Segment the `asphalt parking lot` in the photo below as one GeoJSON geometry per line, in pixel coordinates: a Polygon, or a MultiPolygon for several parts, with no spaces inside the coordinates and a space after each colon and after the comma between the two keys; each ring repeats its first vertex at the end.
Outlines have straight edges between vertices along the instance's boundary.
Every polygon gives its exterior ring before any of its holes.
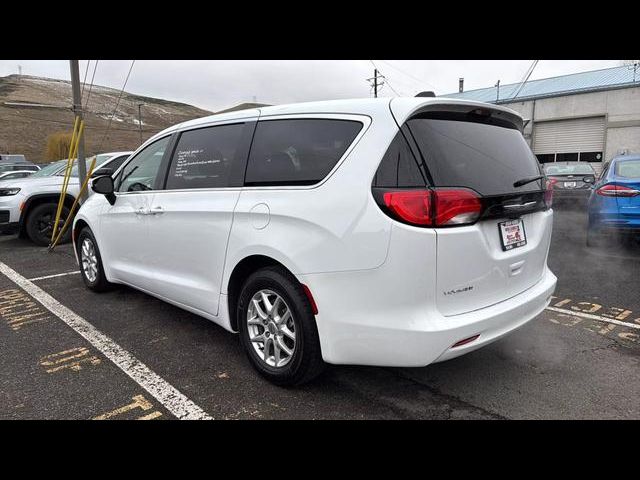
{"type": "Polygon", "coordinates": [[[201,318],[124,286],[99,296],[83,287],[70,245],[63,245],[51,253],[15,236],[0,236],[0,344],[3,350],[0,371],[0,419],[172,419],[176,418],[255,419],[640,419],[640,262],[640,243],[629,242],[599,249],[586,248],[584,212],[556,211],[549,265],[560,280],[550,308],[520,330],[488,347],[451,361],[415,369],[331,366],[315,383],[288,390],[271,385],[255,374],[247,361],[236,336],[201,318]]]}

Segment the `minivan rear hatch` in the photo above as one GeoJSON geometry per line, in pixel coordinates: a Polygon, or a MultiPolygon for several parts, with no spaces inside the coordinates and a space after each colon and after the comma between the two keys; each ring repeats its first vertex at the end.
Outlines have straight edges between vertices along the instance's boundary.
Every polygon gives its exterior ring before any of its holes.
{"type": "Polygon", "coordinates": [[[538,162],[521,134],[522,122],[521,118],[502,109],[455,104],[448,107],[439,105],[437,110],[427,109],[415,113],[404,123],[402,130],[428,173],[429,182],[434,189],[446,188],[471,190],[481,198],[482,210],[480,218],[472,225],[436,228],[437,236],[437,307],[445,316],[461,314],[489,306],[513,297],[536,284],[543,277],[550,240],[552,220],[545,197],[546,183],[538,162]]]}

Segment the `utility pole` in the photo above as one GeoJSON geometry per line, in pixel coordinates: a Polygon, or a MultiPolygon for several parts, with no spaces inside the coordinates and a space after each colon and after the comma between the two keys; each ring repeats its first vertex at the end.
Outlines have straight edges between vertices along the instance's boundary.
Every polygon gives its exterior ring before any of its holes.
{"type": "Polygon", "coordinates": [[[627,66],[628,69],[633,70],[633,82],[635,83],[636,81],[638,69],[640,66],[640,60],[626,60],[622,63],[627,66]]]}
{"type": "Polygon", "coordinates": [[[140,140],[140,144],[142,144],[143,143],[142,130],[141,109],[141,107],[145,105],[144,103],[138,103],[138,118],[139,124],[140,140]]]}
{"type": "Polygon", "coordinates": [[[500,80],[498,80],[495,86],[497,87],[497,92],[496,103],[498,103],[499,99],[499,92],[500,84],[500,80]]]}
{"type": "Polygon", "coordinates": [[[377,68],[374,68],[374,75],[372,78],[368,78],[367,81],[371,82],[371,85],[374,91],[374,97],[377,98],[378,94],[378,90],[381,89],[385,82],[384,81],[385,77],[381,74],[378,72],[377,68]],[[378,80],[380,77],[381,81],[379,83],[378,80]]]}
{"type": "Polygon", "coordinates": [[[377,81],[378,73],[377,69],[374,69],[374,80],[373,78],[374,84],[374,98],[377,98],[377,91],[378,85],[377,81]]]}
{"type": "MultiPolygon", "coordinates": [[[[72,84],[73,102],[73,110],[76,116],[78,116],[81,122],[83,115],[82,112],[81,87],[80,83],[79,64],[78,60],[70,60],[71,80],[72,84]]],[[[84,146],[84,135],[82,135],[79,140],[77,156],[79,178],[80,186],[84,183],[87,175],[86,168],[84,146]]],[[[80,200],[83,201],[87,199],[87,192],[85,191],[82,195],[80,200]]]]}

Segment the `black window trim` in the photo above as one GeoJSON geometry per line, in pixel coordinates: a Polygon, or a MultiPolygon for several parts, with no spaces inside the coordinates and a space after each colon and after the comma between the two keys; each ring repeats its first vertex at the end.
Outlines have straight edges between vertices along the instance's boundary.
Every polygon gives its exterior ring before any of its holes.
{"type": "MultiPolygon", "coordinates": [[[[259,122],[297,119],[302,120],[308,119],[313,120],[321,119],[332,120],[342,120],[355,121],[361,123],[361,127],[354,139],[336,163],[323,179],[318,182],[311,184],[306,183],[304,184],[294,185],[292,181],[281,185],[247,185],[246,180],[246,169],[243,181],[243,190],[309,190],[321,187],[326,182],[331,178],[346,159],[356,147],[371,125],[372,119],[370,115],[359,113],[333,112],[315,112],[305,113],[297,112],[289,114],[277,114],[264,116],[260,116],[257,121],[253,133],[255,136],[255,130],[259,122]]],[[[253,136],[252,136],[250,148],[247,157],[247,166],[253,144],[253,136]]]]}

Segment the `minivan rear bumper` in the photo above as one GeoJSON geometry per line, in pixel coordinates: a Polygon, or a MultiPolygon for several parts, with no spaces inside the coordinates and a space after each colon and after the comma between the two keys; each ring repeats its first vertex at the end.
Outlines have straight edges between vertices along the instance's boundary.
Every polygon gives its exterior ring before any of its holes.
{"type": "Polygon", "coordinates": [[[549,304],[556,287],[557,277],[546,267],[543,278],[534,286],[513,298],[492,306],[477,311],[447,318],[456,320],[458,326],[451,329],[450,333],[461,339],[466,338],[472,335],[481,334],[476,340],[465,345],[453,348],[448,343],[443,353],[432,362],[438,362],[448,360],[470,352],[497,340],[529,322],[541,313],[549,304]]]}
{"type": "MultiPolygon", "coordinates": [[[[546,266],[542,278],[530,288],[509,299],[485,308],[453,316],[444,316],[432,308],[424,309],[425,305],[414,305],[407,309],[403,309],[397,305],[387,311],[381,310],[378,305],[369,312],[363,312],[362,303],[357,311],[349,312],[343,310],[341,316],[325,302],[331,301],[328,295],[323,295],[330,287],[324,281],[331,281],[335,287],[341,288],[342,282],[327,278],[320,282],[307,276],[300,279],[309,285],[318,303],[319,312],[317,319],[323,357],[327,363],[407,367],[419,367],[457,357],[495,341],[533,319],[547,307],[556,286],[557,278],[546,266]],[[453,347],[457,342],[478,335],[474,341],[458,347],[453,347]],[[323,303],[326,308],[323,316],[323,303]]],[[[341,290],[337,295],[343,298],[350,296],[348,291],[341,290]]],[[[343,307],[347,304],[335,297],[337,303],[343,307]]],[[[369,295],[375,297],[376,291],[370,288],[369,295]]],[[[353,280],[366,288],[364,282],[353,280]]]]}

